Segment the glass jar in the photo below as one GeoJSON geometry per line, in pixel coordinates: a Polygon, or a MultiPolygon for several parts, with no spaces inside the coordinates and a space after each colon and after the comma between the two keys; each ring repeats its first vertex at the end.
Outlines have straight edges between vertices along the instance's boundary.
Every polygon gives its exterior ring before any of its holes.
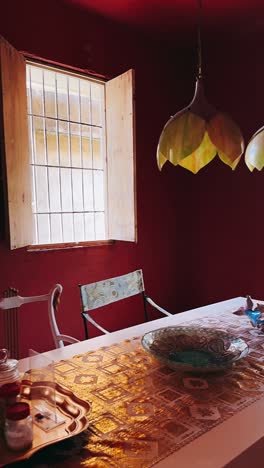
{"type": "Polygon", "coordinates": [[[20,451],[25,450],[31,447],[33,439],[33,422],[32,418],[30,414],[30,408],[28,403],[20,402],[21,403],[16,403],[10,406],[6,409],[5,430],[5,437],[8,448],[13,451],[20,451]]]}
{"type": "Polygon", "coordinates": [[[8,359],[8,349],[0,349],[0,433],[3,429],[6,407],[11,404],[15,403],[20,390],[20,375],[18,369],[18,361],[14,359],[8,359]]]}
{"type": "Polygon", "coordinates": [[[0,387],[5,384],[7,383],[18,382],[20,378],[20,375],[18,369],[18,361],[15,359],[9,359],[8,356],[8,350],[6,349],[0,349],[0,387]]]}

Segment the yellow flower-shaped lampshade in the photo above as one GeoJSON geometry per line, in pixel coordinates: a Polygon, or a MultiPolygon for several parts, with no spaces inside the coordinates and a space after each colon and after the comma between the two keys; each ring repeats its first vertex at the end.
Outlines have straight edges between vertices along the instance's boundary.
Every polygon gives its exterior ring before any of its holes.
{"type": "Polygon", "coordinates": [[[264,165],[264,127],[262,127],[254,134],[248,144],[245,155],[245,161],[250,171],[253,171],[256,167],[259,171],[263,169],[264,165]]]}
{"type": "Polygon", "coordinates": [[[239,128],[228,115],[217,111],[206,101],[203,90],[202,79],[198,77],[194,97],[190,105],[174,115],[166,124],[160,136],[157,152],[157,163],[160,170],[168,160],[174,165],[179,165],[189,170],[195,174],[213,159],[217,154],[224,163],[235,169],[244,151],[244,142],[242,134],[239,128]]]}

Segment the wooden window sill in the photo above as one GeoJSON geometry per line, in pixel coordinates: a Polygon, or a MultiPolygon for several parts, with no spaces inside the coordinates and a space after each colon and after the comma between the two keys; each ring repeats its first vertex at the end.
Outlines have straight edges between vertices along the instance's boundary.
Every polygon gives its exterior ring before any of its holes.
{"type": "Polygon", "coordinates": [[[29,252],[33,252],[61,250],[72,249],[90,247],[97,247],[105,245],[111,245],[115,243],[115,241],[113,240],[99,240],[97,241],[93,241],[77,242],[67,243],[49,244],[31,245],[27,247],[27,251],[29,252]]]}

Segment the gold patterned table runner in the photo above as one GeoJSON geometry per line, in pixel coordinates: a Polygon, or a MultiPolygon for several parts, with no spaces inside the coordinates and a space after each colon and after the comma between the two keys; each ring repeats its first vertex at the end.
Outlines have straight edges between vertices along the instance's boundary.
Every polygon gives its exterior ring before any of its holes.
{"type": "Polygon", "coordinates": [[[246,340],[251,350],[250,355],[226,372],[201,376],[178,373],[161,364],[143,350],[140,338],[135,338],[62,361],[55,364],[56,380],[69,388],[82,399],[89,400],[92,405],[92,413],[89,428],[72,442],[71,451],[71,459],[56,460],[56,446],[48,448],[49,457],[54,457],[53,462],[44,466],[88,467],[105,468],[113,467],[140,468],[151,467],[156,463],[208,431],[263,396],[264,392],[264,335],[258,335],[251,327],[247,319],[225,313],[217,318],[207,317],[200,319],[196,325],[221,328],[246,340]]]}

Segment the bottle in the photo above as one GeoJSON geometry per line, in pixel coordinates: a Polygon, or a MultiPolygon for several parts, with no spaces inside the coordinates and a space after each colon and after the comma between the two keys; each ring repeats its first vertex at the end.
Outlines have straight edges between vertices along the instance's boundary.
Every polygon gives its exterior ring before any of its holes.
{"type": "Polygon", "coordinates": [[[30,408],[28,403],[20,402],[12,405],[6,408],[5,429],[5,435],[6,443],[9,449],[13,451],[20,451],[28,449],[31,447],[33,439],[33,422],[32,418],[30,414],[30,408]]]}

